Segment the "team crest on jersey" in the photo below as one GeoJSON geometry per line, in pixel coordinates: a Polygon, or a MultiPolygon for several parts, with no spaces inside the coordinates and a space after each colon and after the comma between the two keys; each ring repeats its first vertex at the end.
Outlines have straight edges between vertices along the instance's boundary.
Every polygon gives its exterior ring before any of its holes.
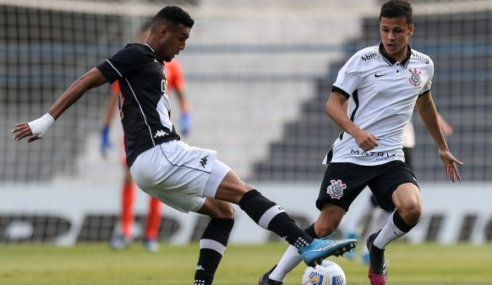
{"type": "Polygon", "coordinates": [[[410,71],[411,75],[409,79],[410,84],[415,87],[419,87],[420,86],[422,81],[420,76],[421,72],[421,71],[416,68],[412,69],[414,70],[410,69],[409,68],[409,73],[410,71]]]}
{"type": "Polygon", "coordinates": [[[332,199],[336,199],[340,200],[343,195],[343,190],[347,188],[346,184],[345,184],[340,180],[331,180],[331,186],[330,184],[327,188],[327,192],[330,196],[332,199]]]}

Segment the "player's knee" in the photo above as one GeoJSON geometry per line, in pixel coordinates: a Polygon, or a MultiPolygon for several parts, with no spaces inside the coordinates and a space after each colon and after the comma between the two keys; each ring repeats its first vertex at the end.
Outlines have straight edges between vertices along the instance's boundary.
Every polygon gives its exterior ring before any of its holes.
{"type": "Polygon", "coordinates": [[[406,223],[410,225],[414,225],[417,224],[422,214],[422,207],[420,203],[411,203],[404,206],[403,209],[399,210],[401,216],[406,223]]]}

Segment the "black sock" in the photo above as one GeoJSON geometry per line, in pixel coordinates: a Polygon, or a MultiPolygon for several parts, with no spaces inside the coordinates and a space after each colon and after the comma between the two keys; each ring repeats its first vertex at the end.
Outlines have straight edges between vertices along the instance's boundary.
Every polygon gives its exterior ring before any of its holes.
{"type": "Polygon", "coordinates": [[[416,225],[411,226],[406,223],[400,216],[398,211],[395,211],[393,215],[393,221],[396,227],[403,232],[407,233],[416,225]]]}
{"type": "Polygon", "coordinates": [[[313,241],[313,238],[306,234],[284,210],[283,208],[266,198],[259,192],[253,189],[247,192],[242,198],[239,203],[240,208],[244,211],[261,227],[269,230],[286,239],[288,243],[298,248],[307,245],[313,241]]]}
{"type": "Polygon", "coordinates": [[[316,234],[315,231],[314,227],[314,223],[309,226],[309,227],[304,230],[306,233],[307,234],[314,239],[319,238],[316,234]]]}
{"type": "Polygon", "coordinates": [[[194,285],[211,285],[213,281],[216,271],[226,248],[230,233],[234,224],[234,219],[212,219],[207,226],[200,241],[200,253],[195,275],[194,285]]]}

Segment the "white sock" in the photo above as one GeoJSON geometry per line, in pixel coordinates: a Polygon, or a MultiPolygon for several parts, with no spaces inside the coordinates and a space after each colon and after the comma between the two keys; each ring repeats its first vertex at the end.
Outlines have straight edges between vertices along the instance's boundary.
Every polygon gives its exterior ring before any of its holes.
{"type": "Polygon", "coordinates": [[[269,278],[276,281],[282,282],[288,273],[294,269],[302,260],[301,256],[298,252],[297,248],[291,245],[290,245],[275,268],[270,274],[269,278]]]}
{"type": "Polygon", "coordinates": [[[393,215],[397,212],[395,211],[388,219],[386,224],[376,238],[373,243],[376,247],[380,249],[384,249],[390,242],[399,238],[405,235],[407,233],[402,231],[397,227],[396,226],[393,221],[393,215]]]}

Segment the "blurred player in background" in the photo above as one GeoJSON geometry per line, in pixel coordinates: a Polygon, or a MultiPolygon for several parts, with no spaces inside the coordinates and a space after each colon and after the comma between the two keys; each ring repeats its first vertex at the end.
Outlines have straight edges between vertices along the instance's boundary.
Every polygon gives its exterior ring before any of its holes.
{"type": "Polygon", "coordinates": [[[162,70],[163,61],[169,62],[184,49],[194,23],[189,14],[178,7],[168,6],[159,11],[152,21],[150,34],[143,44],[130,44],[79,78],[58,98],[45,115],[27,123],[16,124],[12,132],[16,142],[27,137],[29,143],[40,139],[60,116],[89,90],[108,82],[119,81],[121,90],[120,103],[121,107],[120,111],[125,139],[125,147],[128,167],[139,188],[163,202],[167,205],[186,213],[190,211],[206,215],[211,218],[199,242],[200,252],[195,272],[194,285],[211,285],[227,245],[234,223],[234,208],[231,203],[236,204],[259,226],[275,233],[295,248],[307,265],[314,266],[330,255],[341,255],[355,246],[357,240],[330,240],[313,238],[310,234],[300,228],[281,206],[268,199],[250,185],[245,183],[236,173],[218,159],[216,151],[190,146],[181,141],[171,120],[171,107],[167,93],[166,79],[162,70]]]}
{"type": "MultiPolygon", "coordinates": [[[[463,164],[452,155],[440,129],[438,116],[431,94],[432,79],[434,75],[434,64],[428,56],[410,48],[409,39],[414,31],[412,6],[405,0],[392,0],[383,4],[379,17],[379,30],[381,43],[376,46],[367,47],[355,53],[340,70],[326,105],[326,113],[343,131],[330,149],[323,162],[328,164],[316,204],[321,213],[313,226],[314,237],[324,237],[334,232],[352,203],[364,188],[369,186],[379,206],[388,211],[395,209],[381,231],[371,234],[367,241],[370,254],[368,278],[372,285],[385,285],[387,278],[387,270],[384,254],[386,246],[391,242],[405,235],[417,224],[422,212],[422,205],[418,182],[409,166],[404,163],[404,156],[402,148],[404,129],[409,122],[416,107],[428,131],[436,144],[448,178],[453,182],[460,179],[457,165],[463,164]]],[[[300,261],[298,253],[289,247],[278,264],[259,279],[259,285],[281,284],[286,276],[300,261]]]]}
{"type": "MultiPolygon", "coordinates": [[[[392,211],[387,211],[379,207],[376,200],[373,195],[370,195],[369,199],[364,199],[362,203],[358,204],[357,215],[352,216],[345,225],[345,238],[354,239],[360,239],[363,232],[370,234],[379,230],[384,226],[392,211]],[[365,222],[369,216],[370,220],[367,224],[365,222]]],[[[413,170],[413,149],[415,146],[415,132],[413,123],[410,121],[404,130],[403,137],[403,148],[405,163],[413,170]]],[[[438,116],[439,125],[444,136],[452,135],[453,129],[442,117],[439,113],[438,116]]],[[[362,264],[369,264],[369,251],[367,247],[363,246],[359,261],[362,264]]],[[[350,260],[355,260],[357,251],[355,249],[343,255],[350,260]]],[[[368,236],[364,236],[361,240],[366,240],[368,236]]]]}
{"type": "MultiPolygon", "coordinates": [[[[129,245],[133,239],[132,231],[134,218],[134,213],[135,191],[136,185],[127,166],[124,143],[123,138],[122,151],[122,160],[124,167],[124,174],[122,187],[121,206],[120,220],[121,232],[117,233],[110,241],[110,247],[114,249],[121,249],[129,245]]],[[[185,136],[189,134],[191,125],[191,104],[185,92],[185,81],[183,72],[180,63],[174,58],[171,62],[165,64],[164,69],[167,85],[167,89],[170,94],[174,90],[177,96],[181,112],[180,125],[181,129],[181,133],[185,136]]],[[[143,236],[143,245],[148,251],[155,252],[159,251],[158,235],[161,222],[161,202],[150,195],[149,206],[143,236]]],[[[110,128],[116,111],[120,90],[119,82],[117,81],[111,85],[111,95],[108,101],[104,118],[104,125],[101,131],[101,153],[103,157],[107,157],[107,152],[111,146],[109,135],[110,128]]],[[[144,43],[150,32],[150,22],[143,25],[139,33],[138,40],[139,43],[144,43]]]]}

